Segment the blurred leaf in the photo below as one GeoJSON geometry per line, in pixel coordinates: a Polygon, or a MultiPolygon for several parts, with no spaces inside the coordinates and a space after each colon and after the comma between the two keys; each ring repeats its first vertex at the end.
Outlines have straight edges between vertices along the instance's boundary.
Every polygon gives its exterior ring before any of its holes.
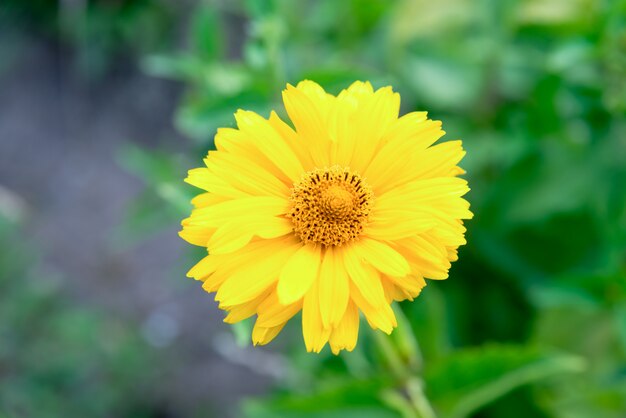
{"type": "Polygon", "coordinates": [[[529,0],[524,2],[520,2],[521,6],[518,12],[518,18],[521,22],[535,24],[555,25],[583,20],[591,15],[590,11],[596,3],[592,0],[529,0]]]}
{"type": "Polygon", "coordinates": [[[399,355],[403,362],[406,366],[408,371],[417,371],[421,369],[423,360],[418,341],[413,331],[409,320],[400,307],[395,304],[393,308],[397,321],[398,325],[397,327],[390,337],[393,342],[395,350],[399,355]]]}
{"type": "Polygon", "coordinates": [[[163,153],[149,152],[133,145],[128,145],[120,150],[118,157],[120,164],[129,171],[134,173],[153,189],[157,196],[167,202],[181,214],[186,213],[189,209],[192,195],[180,180],[184,172],[177,161],[173,158],[171,154],[163,153]]]}
{"type": "Polygon", "coordinates": [[[557,375],[582,371],[586,367],[583,359],[575,356],[544,353],[537,349],[519,346],[492,345],[476,349],[466,349],[458,351],[446,359],[428,366],[425,376],[427,394],[435,406],[448,418],[461,418],[469,416],[474,412],[516,388],[557,375]]]}
{"type": "Polygon", "coordinates": [[[592,370],[597,372],[610,363],[621,357],[622,353],[619,348],[620,338],[616,331],[615,316],[602,310],[600,306],[593,308],[583,305],[573,305],[569,304],[542,310],[542,315],[538,318],[532,338],[538,344],[568,350],[572,353],[584,356],[589,363],[592,370]]]}
{"type": "Polygon", "coordinates": [[[626,301],[617,307],[615,311],[615,324],[620,341],[622,345],[622,350],[626,353],[626,301]]]}
{"type": "MultiPolygon", "coordinates": [[[[158,380],[149,365],[158,363],[157,356],[139,337],[139,331],[131,321],[121,321],[109,312],[105,313],[95,306],[84,306],[61,292],[61,280],[40,267],[32,255],[36,251],[23,239],[24,235],[15,225],[10,229],[2,229],[0,244],[12,251],[3,251],[0,260],[0,337],[0,408],[8,417],[29,416],[57,418],[67,416],[86,416],[101,417],[111,414],[123,416],[126,408],[136,408],[137,416],[144,416],[147,407],[139,405],[139,399],[154,389],[151,383],[158,380]],[[7,246],[4,241],[9,240],[19,244],[7,246]],[[6,256],[11,256],[11,263],[7,262],[6,256]]],[[[0,227],[4,223],[0,215],[0,227]]]]}
{"type": "Polygon", "coordinates": [[[114,246],[120,250],[127,249],[137,244],[146,238],[150,234],[163,230],[164,226],[169,226],[180,221],[181,215],[181,211],[166,203],[153,191],[147,190],[141,194],[128,205],[124,220],[115,230],[113,236],[114,246]],[[154,209],[161,206],[167,206],[159,211],[154,209]]]}
{"type": "Polygon", "coordinates": [[[381,381],[373,380],[362,380],[353,379],[337,382],[322,383],[321,389],[313,393],[293,394],[280,395],[263,401],[257,400],[243,402],[243,416],[247,418],[286,417],[306,417],[315,418],[338,417],[387,418],[398,417],[394,413],[384,408],[376,395],[383,387],[381,381]]]}
{"type": "Polygon", "coordinates": [[[248,418],[274,418],[279,416],[282,418],[398,418],[397,414],[385,409],[381,407],[369,407],[347,406],[343,408],[339,408],[332,410],[325,410],[318,412],[305,412],[299,411],[291,412],[281,408],[276,408],[268,407],[259,403],[247,403],[244,407],[244,413],[243,417],[248,418]]]}
{"type": "Polygon", "coordinates": [[[544,220],[547,216],[574,210],[581,207],[582,203],[587,197],[592,185],[596,180],[594,171],[591,167],[587,168],[573,161],[568,164],[559,164],[553,160],[549,167],[549,173],[545,170],[536,177],[537,181],[525,189],[518,190],[516,200],[510,207],[507,219],[513,223],[520,223],[544,220]],[[518,204],[523,201],[524,205],[518,204]]]}
{"type": "Polygon", "coordinates": [[[262,17],[267,15],[271,13],[275,9],[276,5],[275,6],[276,0],[245,0],[246,9],[249,14],[253,17],[262,17]]]}
{"type": "Polygon", "coordinates": [[[141,64],[143,71],[152,76],[166,78],[181,80],[193,80],[200,77],[204,68],[204,63],[195,57],[187,54],[175,55],[156,55],[147,56],[141,60],[141,64]]]}
{"type": "Polygon", "coordinates": [[[177,169],[173,161],[170,156],[164,153],[159,153],[151,152],[134,145],[129,144],[120,149],[118,156],[122,166],[129,171],[138,175],[144,181],[149,184],[157,184],[177,178],[177,169]]]}
{"type": "Polygon", "coordinates": [[[532,287],[530,293],[532,299],[536,305],[544,309],[548,309],[556,307],[569,306],[576,306],[580,308],[586,308],[593,309],[597,308],[597,303],[594,297],[583,290],[574,286],[560,285],[556,283],[532,287]]]}
{"type": "Polygon", "coordinates": [[[218,10],[214,6],[210,6],[207,1],[201,1],[199,7],[197,7],[192,16],[191,29],[191,36],[193,44],[193,48],[196,55],[205,60],[211,60],[219,58],[223,53],[223,49],[229,46],[222,43],[223,35],[223,31],[221,26],[222,18],[219,14],[218,10]]]}
{"type": "Polygon", "coordinates": [[[406,317],[416,336],[416,340],[419,344],[419,348],[425,358],[432,361],[444,356],[449,353],[451,346],[449,339],[450,333],[446,311],[445,300],[437,283],[433,283],[422,290],[422,294],[414,301],[409,303],[405,302],[402,306],[406,313],[406,317]]]}
{"type": "Polygon", "coordinates": [[[211,98],[207,97],[191,99],[180,108],[176,116],[176,123],[179,128],[189,136],[205,146],[212,147],[213,141],[213,137],[218,127],[226,127],[234,125],[234,113],[239,109],[252,110],[268,117],[273,104],[267,102],[267,97],[258,91],[248,90],[231,97],[211,98]]]}
{"type": "Polygon", "coordinates": [[[407,59],[404,76],[416,95],[430,106],[457,109],[467,107],[477,99],[481,88],[480,73],[477,68],[466,62],[459,62],[431,57],[420,56],[407,59]]]}
{"type": "Polygon", "coordinates": [[[469,23],[475,15],[473,12],[472,2],[468,0],[445,0],[439,3],[437,7],[431,7],[431,4],[425,0],[405,0],[397,2],[391,28],[393,38],[402,43],[406,42],[415,38],[422,38],[435,37],[443,33],[450,31],[456,26],[469,23]]]}

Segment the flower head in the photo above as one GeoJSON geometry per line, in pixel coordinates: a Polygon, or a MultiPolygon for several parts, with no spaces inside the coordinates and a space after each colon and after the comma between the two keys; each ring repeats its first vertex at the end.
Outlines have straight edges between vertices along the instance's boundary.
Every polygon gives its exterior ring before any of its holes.
{"type": "Polygon", "coordinates": [[[427,119],[426,112],[415,112],[399,117],[400,96],[387,87],[374,91],[370,83],[356,82],[336,96],[330,95],[314,82],[304,81],[283,91],[283,100],[294,129],[272,112],[268,120],[255,113],[239,110],[235,115],[238,129],[220,128],[215,138],[216,151],[209,151],[204,167],[191,170],[186,182],[206,191],[191,200],[195,208],[182,225],[181,237],[193,244],[208,248],[208,255],[189,271],[189,276],[202,281],[204,290],[215,293],[221,309],[229,312],[224,321],[232,323],[257,315],[252,337],[254,344],[265,344],[272,340],[292,317],[302,310],[302,329],[307,350],[319,352],[328,342],[333,352],[353,349],[357,341],[360,311],[371,327],[390,333],[397,324],[390,303],[417,297],[426,283],[424,279],[446,279],[451,261],[457,260],[457,248],[465,243],[462,219],[472,218],[468,202],[461,197],[469,190],[466,181],[456,176],[465,173],[457,165],[464,155],[460,140],[434,144],[443,134],[440,122],[427,119]]]}

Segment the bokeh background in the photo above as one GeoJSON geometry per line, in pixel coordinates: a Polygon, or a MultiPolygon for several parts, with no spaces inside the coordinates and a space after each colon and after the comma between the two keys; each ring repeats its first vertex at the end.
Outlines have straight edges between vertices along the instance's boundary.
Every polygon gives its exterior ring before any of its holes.
{"type": "Polygon", "coordinates": [[[316,1],[260,0],[3,0],[0,4],[0,417],[159,417],[417,417],[410,400],[420,375],[438,416],[446,418],[626,418],[626,2],[622,0],[320,0],[316,1]],[[218,126],[232,126],[237,108],[256,110],[267,117],[271,108],[280,109],[280,89],[305,78],[313,79],[335,94],[356,79],[369,80],[377,87],[391,84],[402,96],[402,112],[429,110],[431,118],[443,120],[448,139],[462,138],[468,153],[463,163],[472,189],[468,197],[476,217],[468,223],[467,242],[447,281],[431,283],[414,303],[403,304],[398,311],[403,328],[390,339],[376,339],[363,326],[356,352],[339,356],[305,354],[297,323],[266,348],[247,347],[249,324],[227,327],[212,298],[184,273],[202,255],[175,235],[195,190],[181,182],[187,170],[200,164],[218,126]]]}

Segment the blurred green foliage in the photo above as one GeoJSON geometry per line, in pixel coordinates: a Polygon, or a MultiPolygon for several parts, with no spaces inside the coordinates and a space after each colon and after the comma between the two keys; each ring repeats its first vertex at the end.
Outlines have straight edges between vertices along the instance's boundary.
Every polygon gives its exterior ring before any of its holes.
{"type": "Polygon", "coordinates": [[[156,392],[155,379],[157,372],[152,365],[159,360],[158,353],[142,338],[136,325],[94,308],[75,304],[61,289],[62,279],[40,267],[38,261],[32,259],[37,250],[27,243],[19,226],[9,221],[0,214],[0,292],[0,417],[31,417],[54,418],[73,416],[105,417],[114,416],[152,417],[162,408],[151,396],[156,392]]]}
{"type": "Polygon", "coordinates": [[[127,62],[123,57],[140,55],[175,44],[177,35],[174,31],[173,23],[180,19],[183,11],[166,0],[21,0],[4,0],[0,5],[0,24],[4,31],[4,35],[10,35],[12,30],[28,30],[35,34],[43,34],[50,35],[72,49],[75,55],[74,64],[87,78],[97,78],[103,76],[112,68],[119,68],[119,64],[127,62]]]}
{"type": "MultiPolygon", "coordinates": [[[[626,64],[626,2],[581,0],[447,0],[435,3],[420,0],[378,1],[250,1],[236,2],[200,2],[189,28],[189,48],[179,53],[150,56],[143,63],[150,74],[181,80],[188,86],[175,119],[180,130],[196,141],[197,154],[189,159],[188,166],[198,165],[199,157],[211,148],[216,127],[233,125],[233,112],[240,107],[268,115],[270,109],[282,110],[279,91],[287,84],[309,77],[335,93],[357,78],[371,80],[375,86],[390,84],[402,95],[403,111],[428,110],[433,118],[443,120],[449,138],[462,138],[469,153],[463,163],[472,189],[468,197],[476,217],[468,223],[468,245],[462,249],[449,281],[431,284],[416,302],[401,305],[412,330],[375,344],[363,329],[357,352],[340,357],[299,355],[295,345],[289,357],[299,377],[282,383],[274,397],[244,403],[243,414],[249,417],[416,416],[411,391],[423,383],[437,413],[444,417],[500,417],[619,418],[626,414],[626,64]]],[[[299,342],[296,329],[286,340],[299,342]]]]}

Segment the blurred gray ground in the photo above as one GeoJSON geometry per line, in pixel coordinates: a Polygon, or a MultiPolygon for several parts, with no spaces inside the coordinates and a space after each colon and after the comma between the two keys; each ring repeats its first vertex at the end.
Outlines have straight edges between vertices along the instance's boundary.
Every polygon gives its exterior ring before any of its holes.
{"type": "Polygon", "coordinates": [[[40,252],[42,269],[63,279],[62,288],[78,304],[104,310],[121,321],[137,323],[144,336],[169,360],[156,366],[163,380],[162,403],[167,416],[184,416],[200,404],[212,404],[219,416],[231,415],[237,400],[244,396],[263,392],[269,382],[268,378],[224,359],[215,350],[215,336],[226,329],[211,297],[183,276],[191,260],[183,255],[186,245],[176,234],[179,225],[167,225],[161,232],[134,246],[119,245],[114,236],[132,199],[142,191],[142,183],[118,165],[117,158],[120,147],[129,142],[148,148],[157,147],[173,152],[184,152],[187,143],[172,128],[172,115],[181,86],[142,75],[134,64],[118,64],[102,79],[88,81],[74,69],[72,54],[55,43],[43,39],[7,37],[0,34],[5,44],[0,47],[0,185],[24,200],[27,210],[22,214],[27,240],[32,241],[40,252]]]}

